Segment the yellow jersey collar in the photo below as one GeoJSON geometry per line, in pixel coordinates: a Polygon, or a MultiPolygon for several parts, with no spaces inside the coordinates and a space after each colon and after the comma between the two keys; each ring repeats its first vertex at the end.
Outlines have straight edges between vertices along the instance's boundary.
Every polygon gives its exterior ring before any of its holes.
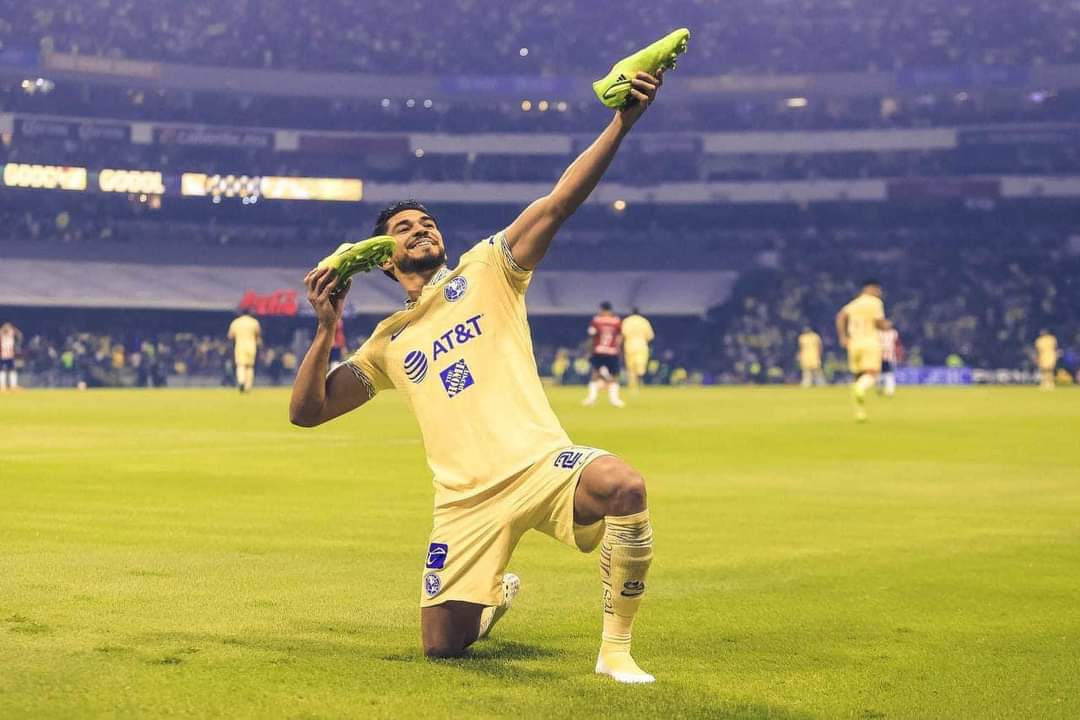
{"type": "Polygon", "coordinates": [[[450,274],[450,271],[448,267],[444,265],[441,269],[437,271],[425,285],[416,301],[408,298],[405,299],[405,305],[408,310],[414,307],[422,296],[425,290],[436,285],[450,274]]]}

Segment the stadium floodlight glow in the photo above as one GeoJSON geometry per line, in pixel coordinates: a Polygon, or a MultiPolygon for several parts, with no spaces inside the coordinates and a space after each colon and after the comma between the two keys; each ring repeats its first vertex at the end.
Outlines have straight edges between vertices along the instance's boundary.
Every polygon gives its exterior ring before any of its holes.
{"type": "Polygon", "coordinates": [[[532,105],[531,101],[527,100],[523,100],[521,103],[521,107],[522,111],[528,112],[532,110],[532,105]]]}
{"type": "Polygon", "coordinates": [[[111,192],[147,195],[164,194],[165,190],[162,172],[116,169],[102,169],[98,175],[98,187],[101,192],[111,192]]]}
{"type": "Polygon", "coordinates": [[[561,112],[565,112],[568,108],[568,104],[564,101],[559,101],[556,105],[557,111],[561,112]]]}
{"type": "Polygon", "coordinates": [[[549,109],[550,105],[547,100],[542,100],[538,103],[537,107],[540,112],[545,112],[549,109]]]}
{"type": "Polygon", "coordinates": [[[190,197],[211,197],[216,204],[222,198],[240,198],[250,204],[256,204],[260,199],[275,200],[301,200],[359,202],[363,199],[363,181],[357,178],[325,178],[282,176],[210,175],[203,173],[183,173],[181,177],[181,194],[190,197]]]}
{"type": "Polygon", "coordinates": [[[383,98],[381,101],[381,107],[385,108],[389,108],[391,104],[391,100],[388,98],[383,98]]]}
{"type": "Polygon", "coordinates": [[[424,108],[425,108],[429,109],[433,107],[433,101],[430,99],[425,99],[423,103],[424,108]]]}
{"type": "Polygon", "coordinates": [[[626,210],[627,206],[627,202],[622,199],[616,199],[612,204],[612,208],[617,212],[622,212],[626,210]]]}
{"type": "Polygon", "coordinates": [[[416,148],[415,152],[414,153],[415,157],[419,158],[423,158],[425,156],[425,152],[423,148],[416,148]]]}
{"type": "Polygon", "coordinates": [[[804,97],[793,97],[787,99],[785,104],[789,108],[796,109],[808,107],[808,99],[804,97]]]}
{"type": "Polygon", "coordinates": [[[357,178],[326,178],[275,176],[263,176],[259,182],[260,192],[253,196],[250,202],[255,203],[258,199],[277,200],[304,200],[346,202],[360,202],[363,198],[363,181],[357,178]]]}
{"type": "Polygon", "coordinates": [[[3,184],[8,187],[54,190],[83,191],[87,190],[87,169],[82,167],[59,166],[16,163],[8,163],[3,166],[3,184]]]}
{"type": "Polygon", "coordinates": [[[408,98],[406,102],[406,106],[409,108],[413,108],[416,104],[416,100],[413,98],[408,98]]]}
{"type": "Polygon", "coordinates": [[[527,47],[523,47],[519,49],[519,56],[522,57],[527,57],[529,53],[529,49],[527,47]]]}

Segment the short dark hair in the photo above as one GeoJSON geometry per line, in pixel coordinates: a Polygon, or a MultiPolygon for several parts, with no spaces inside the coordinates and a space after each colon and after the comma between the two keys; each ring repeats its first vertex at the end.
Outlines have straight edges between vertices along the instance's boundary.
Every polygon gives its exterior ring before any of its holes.
{"type": "Polygon", "coordinates": [[[373,235],[386,235],[389,228],[388,224],[391,218],[400,212],[407,210],[417,210],[429,216],[434,220],[434,216],[425,206],[415,199],[407,199],[409,200],[399,201],[387,206],[381,210],[376,220],[373,230],[373,235]]]}
{"type": "Polygon", "coordinates": [[[631,308],[631,313],[636,315],[640,314],[640,313],[639,309],[636,306],[631,308]]]}
{"type": "Polygon", "coordinates": [[[876,278],[871,277],[864,280],[862,284],[863,287],[872,286],[876,286],[880,288],[883,284],[876,278]]]}
{"type": "Polygon", "coordinates": [[[610,302],[606,301],[602,301],[600,305],[601,310],[610,311],[612,310],[612,306],[610,302]]]}

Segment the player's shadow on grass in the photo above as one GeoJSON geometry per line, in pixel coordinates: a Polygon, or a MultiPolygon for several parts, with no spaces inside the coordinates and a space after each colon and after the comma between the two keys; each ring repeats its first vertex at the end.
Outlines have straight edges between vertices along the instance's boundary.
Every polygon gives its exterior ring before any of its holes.
{"type": "Polygon", "coordinates": [[[526,661],[562,657],[564,654],[550,648],[517,642],[493,639],[482,641],[469,648],[466,655],[461,657],[427,661],[419,650],[395,655],[384,656],[382,660],[405,662],[432,662],[443,666],[452,667],[478,674],[506,680],[532,680],[558,677],[556,673],[532,667],[528,664],[518,665],[509,665],[507,661],[526,661]]]}

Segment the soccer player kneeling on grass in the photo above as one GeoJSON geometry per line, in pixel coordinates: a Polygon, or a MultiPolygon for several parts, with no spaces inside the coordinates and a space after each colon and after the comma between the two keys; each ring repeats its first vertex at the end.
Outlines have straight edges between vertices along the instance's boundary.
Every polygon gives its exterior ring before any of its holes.
{"type": "Polygon", "coordinates": [[[392,255],[379,267],[403,286],[407,306],[379,323],[368,340],[339,368],[327,375],[329,352],[349,284],[328,267],[311,271],[305,281],[319,327],[297,375],[290,404],[290,420],[300,426],[316,426],[369,402],[378,392],[394,388],[403,393],[419,422],[436,489],[434,524],[419,583],[423,647],[429,657],[456,656],[491,631],[519,590],[518,578],[504,572],[523,533],[534,528],[586,553],[600,545],[603,631],[596,671],[627,683],[653,682],[630,655],[632,625],[646,589],[646,577],[652,558],[652,537],[644,481],[633,467],[603,450],[573,445],[550,407],[537,373],[526,315],[525,294],[537,266],[562,223],[585,201],[614,157],[623,138],[655,98],[663,73],[638,73],[632,81],[635,103],[619,111],[597,140],[570,165],[550,194],[532,203],[509,227],[479,242],[450,270],[440,229],[433,215],[415,200],[391,205],[380,214],[373,234],[393,237],[392,255]]]}

